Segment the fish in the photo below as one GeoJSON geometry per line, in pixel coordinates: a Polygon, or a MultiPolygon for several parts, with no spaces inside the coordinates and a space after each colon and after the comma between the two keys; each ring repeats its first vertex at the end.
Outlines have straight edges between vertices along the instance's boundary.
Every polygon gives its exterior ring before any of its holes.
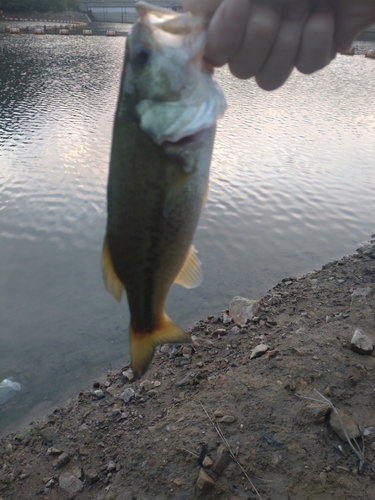
{"type": "Polygon", "coordinates": [[[120,302],[125,291],[130,313],[129,335],[131,366],[135,378],[140,378],[147,370],[158,344],[169,343],[190,343],[192,338],[166,315],[164,305],[172,282],[188,288],[198,287],[202,280],[201,264],[192,242],[198,221],[207,197],[209,173],[217,119],[223,115],[226,105],[225,96],[213,77],[213,68],[203,60],[206,40],[207,21],[190,13],[179,13],[140,1],[136,5],[138,17],[127,39],[123,71],[114,122],[107,192],[107,223],[102,255],[102,273],[107,290],[120,302]]]}

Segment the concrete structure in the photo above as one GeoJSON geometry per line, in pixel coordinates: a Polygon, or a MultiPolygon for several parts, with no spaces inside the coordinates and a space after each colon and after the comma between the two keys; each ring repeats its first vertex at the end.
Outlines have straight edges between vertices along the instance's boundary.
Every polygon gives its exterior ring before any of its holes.
{"type": "MultiPolygon", "coordinates": [[[[95,21],[106,22],[129,23],[134,23],[136,19],[135,0],[80,0],[80,4],[81,10],[89,15],[91,19],[95,21]]],[[[181,0],[149,0],[150,3],[173,10],[180,11],[182,10],[181,0]]]]}

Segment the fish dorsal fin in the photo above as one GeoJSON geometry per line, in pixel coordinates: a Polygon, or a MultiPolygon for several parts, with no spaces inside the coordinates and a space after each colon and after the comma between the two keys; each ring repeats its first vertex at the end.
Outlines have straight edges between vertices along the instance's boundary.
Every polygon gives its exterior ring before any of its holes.
{"type": "Polygon", "coordinates": [[[101,263],[102,269],[102,273],[105,285],[109,293],[120,303],[124,290],[124,286],[118,277],[114,269],[112,260],[107,240],[105,237],[103,247],[101,263]]]}
{"type": "Polygon", "coordinates": [[[183,265],[179,273],[175,279],[173,283],[179,284],[184,287],[189,289],[198,287],[201,283],[203,278],[201,264],[197,256],[197,252],[194,246],[192,245],[189,250],[189,252],[183,265]]]}
{"type": "Polygon", "coordinates": [[[129,333],[131,357],[131,367],[136,378],[140,378],[147,370],[150,363],[154,355],[155,349],[157,345],[167,343],[191,343],[191,336],[185,332],[177,325],[164,313],[161,321],[157,328],[151,332],[144,333],[135,331],[130,324],[129,333]]]}

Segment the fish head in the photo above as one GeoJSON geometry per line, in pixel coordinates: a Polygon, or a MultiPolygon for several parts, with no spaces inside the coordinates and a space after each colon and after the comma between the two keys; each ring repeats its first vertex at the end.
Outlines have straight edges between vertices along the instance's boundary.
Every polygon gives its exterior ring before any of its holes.
{"type": "Polygon", "coordinates": [[[222,115],[226,106],[224,95],[212,77],[212,69],[204,60],[207,24],[206,20],[188,13],[180,13],[156,7],[145,2],[137,2],[136,7],[139,16],[128,38],[127,55],[124,91],[133,95],[141,128],[158,144],[165,142],[176,142],[214,125],[218,117],[222,115]]]}

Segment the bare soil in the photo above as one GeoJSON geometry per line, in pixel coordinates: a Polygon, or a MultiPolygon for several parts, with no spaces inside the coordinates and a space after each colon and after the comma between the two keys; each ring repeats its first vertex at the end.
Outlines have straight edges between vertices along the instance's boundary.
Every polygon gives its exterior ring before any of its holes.
{"type": "Polygon", "coordinates": [[[144,380],[131,383],[124,374],[128,366],[117,372],[109,372],[106,380],[95,383],[92,389],[84,390],[66,406],[57,408],[43,420],[0,440],[0,500],[48,499],[117,500],[207,499],[320,500],[375,500],[375,354],[362,355],[350,349],[350,342],[356,328],[360,328],[375,341],[375,245],[355,254],[299,278],[289,277],[276,285],[262,300],[258,317],[243,326],[223,322],[223,314],[202,320],[192,328],[193,346],[161,346],[144,380]],[[334,432],[329,424],[329,407],[311,408],[313,402],[303,397],[320,398],[314,389],[318,390],[365,431],[365,464],[359,471],[359,461],[349,445],[334,432]],[[261,343],[270,347],[264,355],[250,360],[251,351],[261,343]],[[351,296],[359,288],[371,288],[367,296],[351,296]],[[126,389],[130,400],[127,404],[121,397],[126,389]],[[196,485],[203,469],[208,476],[196,485]],[[63,485],[67,478],[71,479],[72,488],[63,485]],[[222,458],[216,463],[217,452],[222,458]]]}

